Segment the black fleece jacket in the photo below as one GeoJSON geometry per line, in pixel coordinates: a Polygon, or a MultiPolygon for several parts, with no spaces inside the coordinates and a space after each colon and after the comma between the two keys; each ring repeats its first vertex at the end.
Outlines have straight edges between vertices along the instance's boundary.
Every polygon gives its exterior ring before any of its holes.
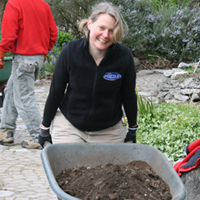
{"type": "Polygon", "coordinates": [[[137,97],[135,92],[136,72],[132,55],[130,50],[126,47],[118,43],[111,45],[107,53],[98,66],[96,64],[93,58],[89,52],[89,45],[84,38],[75,40],[67,44],[60,54],[55,67],[49,94],[45,106],[42,125],[49,127],[53,118],[58,108],[59,108],[65,117],[77,128],[83,131],[99,131],[110,127],[118,123],[122,117],[122,104],[128,118],[129,128],[135,125],[137,121],[137,97]]]}

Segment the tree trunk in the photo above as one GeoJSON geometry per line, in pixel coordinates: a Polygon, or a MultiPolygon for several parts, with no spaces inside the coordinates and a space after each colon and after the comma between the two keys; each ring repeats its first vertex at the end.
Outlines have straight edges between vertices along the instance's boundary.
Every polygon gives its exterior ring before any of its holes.
{"type": "Polygon", "coordinates": [[[4,11],[5,4],[5,0],[0,0],[0,31],[2,29],[1,25],[2,23],[2,19],[4,11]]]}
{"type": "Polygon", "coordinates": [[[200,186],[199,188],[200,184],[200,164],[198,167],[188,172],[182,174],[181,179],[185,187],[186,192],[186,196],[185,200],[199,200],[200,198],[200,186]]]}

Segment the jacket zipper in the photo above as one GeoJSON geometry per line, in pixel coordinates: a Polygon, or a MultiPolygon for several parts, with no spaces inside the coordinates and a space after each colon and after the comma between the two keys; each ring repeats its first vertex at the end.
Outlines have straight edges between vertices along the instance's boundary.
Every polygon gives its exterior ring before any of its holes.
{"type": "Polygon", "coordinates": [[[95,91],[97,79],[97,74],[98,66],[96,66],[95,76],[93,88],[92,95],[91,105],[90,110],[88,115],[88,119],[86,127],[86,130],[88,130],[88,126],[89,126],[92,113],[94,108],[95,98],[94,99],[95,95],[95,91]]]}

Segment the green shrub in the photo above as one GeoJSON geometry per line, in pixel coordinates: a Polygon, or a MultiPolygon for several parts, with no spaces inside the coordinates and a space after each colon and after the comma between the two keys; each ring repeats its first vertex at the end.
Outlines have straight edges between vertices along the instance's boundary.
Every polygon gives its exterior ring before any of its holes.
{"type": "Polygon", "coordinates": [[[64,46],[69,42],[74,39],[73,35],[70,33],[62,31],[58,31],[57,43],[57,47],[58,45],[62,47],[64,46]]]}
{"type": "Polygon", "coordinates": [[[177,6],[172,5],[166,9],[155,10],[151,2],[146,1],[135,1],[133,9],[129,9],[124,7],[122,9],[126,20],[129,26],[130,30],[128,36],[121,42],[132,50],[134,54],[147,54],[151,52],[166,58],[169,60],[186,61],[197,61],[199,58],[199,54],[200,36],[199,32],[200,28],[200,13],[198,12],[198,8],[191,9],[188,7],[184,7],[181,9],[177,6]]]}
{"type": "Polygon", "coordinates": [[[168,158],[173,162],[179,159],[184,157],[185,153],[185,147],[190,143],[198,139],[199,139],[200,128],[200,124],[199,120],[200,116],[200,109],[199,107],[186,104],[178,104],[172,103],[168,104],[166,103],[158,104],[154,103],[153,112],[153,118],[150,112],[144,115],[138,112],[138,121],[139,127],[137,131],[137,142],[143,144],[149,145],[154,147],[158,149],[168,158]]]}
{"type": "Polygon", "coordinates": [[[42,78],[50,74],[50,75],[52,74],[58,57],[61,51],[67,43],[74,39],[74,38],[71,33],[69,33],[62,31],[58,31],[58,37],[55,45],[51,51],[49,51],[49,55],[48,53],[46,60],[43,65],[41,69],[39,74],[39,78],[42,78]]]}
{"type": "Polygon", "coordinates": [[[136,90],[137,97],[138,107],[138,111],[140,114],[140,116],[143,116],[148,115],[153,117],[153,108],[154,108],[152,100],[148,98],[142,97],[142,95],[138,94],[137,87],[136,90]]]}
{"type": "MultiPolygon", "coordinates": [[[[137,143],[143,144],[155,147],[159,150],[168,158],[173,162],[177,161],[178,159],[183,158],[186,153],[185,148],[188,144],[198,139],[199,139],[200,128],[200,124],[199,120],[200,116],[200,108],[198,105],[182,104],[171,103],[167,104],[167,103],[158,104],[147,98],[147,99],[138,94],[136,87],[136,91],[138,102],[138,115],[137,120],[139,127],[137,130],[137,143]]],[[[126,122],[128,120],[125,118],[126,122]]]]}
{"type": "MultiPolygon", "coordinates": [[[[177,60],[178,62],[185,61],[195,62],[199,60],[200,33],[200,14],[198,5],[191,10],[188,5],[193,1],[191,0],[167,0],[163,1],[159,0],[115,0],[108,0],[119,7],[130,29],[128,36],[121,42],[130,48],[135,56],[139,54],[147,55],[150,53],[167,59],[172,61],[177,60]]],[[[78,30],[77,23],[80,19],[88,17],[90,14],[92,6],[101,0],[84,1],[72,0],[59,2],[55,0],[46,0],[51,6],[53,13],[58,25],[65,27],[68,30],[72,31],[72,35],[63,31],[59,32],[58,39],[58,44],[61,45],[72,40],[73,36],[77,39],[81,35],[78,30]]]]}

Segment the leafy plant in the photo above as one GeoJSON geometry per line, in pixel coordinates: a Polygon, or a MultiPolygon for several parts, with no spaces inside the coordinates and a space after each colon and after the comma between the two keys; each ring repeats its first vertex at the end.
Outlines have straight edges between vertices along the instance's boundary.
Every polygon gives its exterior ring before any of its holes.
{"type": "MultiPolygon", "coordinates": [[[[188,74],[194,73],[194,69],[195,70],[192,66],[190,67],[188,67],[184,69],[184,70],[188,72],[188,74]]],[[[198,67],[195,72],[200,72],[200,69],[198,67]]]]}
{"type": "MultiPolygon", "coordinates": [[[[132,50],[133,54],[137,57],[138,54],[149,54],[149,52],[154,52],[154,54],[169,60],[173,61],[175,60],[179,62],[184,61],[195,61],[199,60],[199,56],[200,36],[199,32],[200,28],[200,13],[198,3],[192,8],[188,6],[193,0],[142,0],[138,1],[134,0],[108,0],[118,6],[129,27],[129,34],[121,42],[132,50]]],[[[84,18],[88,18],[90,16],[92,7],[97,3],[102,2],[99,0],[91,0],[93,1],[85,0],[86,1],[78,0],[60,1],[54,0],[46,0],[50,5],[58,27],[65,28],[66,32],[63,32],[58,36],[58,44],[68,43],[67,38],[71,41],[71,38],[66,37],[67,32],[71,32],[74,38],[79,38],[83,35],[78,30],[77,22],[84,18]]],[[[152,63],[154,61],[150,58],[152,63]]]]}
{"type": "Polygon", "coordinates": [[[74,39],[74,38],[71,33],[64,32],[62,31],[58,31],[58,36],[57,41],[55,45],[51,51],[49,51],[49,53],[46,58],[46,60],[43,65],[41,69],[39,74],[39,78],[41,78],[47,76],[48,74],[52,74],[58,57],[60,53],[67,43],[74,39]]]}
{"type": "Polygon", "coordinates": [[[56,46],[60,45],[62,48],[64,46],[69,42],[74,39],[73,35],[70,33],[62,31],[58,31],[57,44],[56,46]]]}
{"type": "Polygon", "coordinates": [[[137,131],[137,139],[138,143],[149,145],[154,147],[158,149],[168,158],[173,162],[179,159],[184,157],[185,153],[185,147],[190,143],[198,139],[199,139],[200,127],[200,123],[199,119],[200,115],[200,107],[187,104],[178,104],[172,103],[168,104],[166,103],[158,104],[154,103],[153,112],[153,116],[147,113],[146,115],[138,113],[138,118],[139,128],[137,131]]]}
{"type": "Polygon", "coordinates": [[[123,4],[121,1],[111,1],[117,5],[118,5],[129,27],[129,34],[123,39],[122,43],[130,48],[135,56],[137,57],[138,54],[149,54],[149,52],[154,52],[154,53],[167,59],[173,61],[175,60],[179,62],[184,61],[195,61],[199,59],[198,51],[199,47],[200,39],[200,34],[198,33],[200,28],[200,14],[198,11],[198,5],[192,8],[188,6],[191,1],[168,0],[164,1],[154,0],[126,1],[125,0],[123,4]]]}
{"type": "Polygon", "coordinates": [[[153,104],[152,100],[148,98],[142,97],[142,95],[139,95],[136,87],[137,100],[138,102],[138,112],[139,112],[141,116],[149,114],[147,115],[149,115],[153,117],[153,104]]]}
{"type": "Polygon", "coordinates": [[[71,32],[75,38],[77,38],[81,37],[82,34],[79,32],[77,24],[82,18],[87,18],[90,14],[90,13],[92,6],[98,0],[70,0],[66,1],[50,0],[45,0],[50,4],[53,14],[58,26],[64,28],[67,32],[71,32]]]}
{"type": "Polygon", "coordinates": [[[168,158],[173,162],[185,156],[185,147],[190,143],[200,138],[200,123],[199,119],[200,115],[200,108],[198,105],[170,103],[164,103],[158,104],[147,98],[142,98],[142,96],[138,94],[137,87],[136,91],[138,99],[138,121],[139,127],[137,131],[137,143],[145,144],[156,148],[159,150],[168,158]]]}

